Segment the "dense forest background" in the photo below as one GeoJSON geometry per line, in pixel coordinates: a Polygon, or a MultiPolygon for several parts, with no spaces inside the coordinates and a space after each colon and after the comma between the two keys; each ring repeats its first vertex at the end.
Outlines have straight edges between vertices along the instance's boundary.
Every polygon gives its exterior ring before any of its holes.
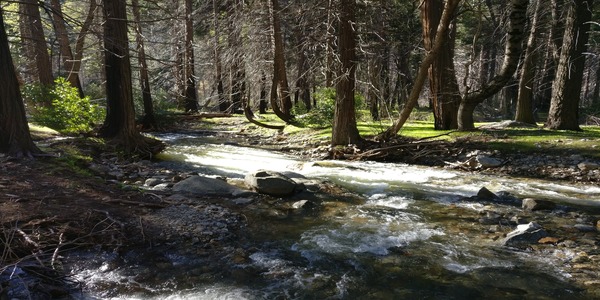
{"type": "MultiPolygon", "coordinates": [[[[388,0],[367,1],[343,0],[314,1],[274,0],[171,0],[167,1],[125,0],[23,0],[19,1],[0,1],[15,70],[28,114],[36,114],[58,104],[55,99],[64,99],[59,88],[76,87],[78,97],[88,97],[89,105],[109,108],[104,125],[104,135],[115,135],[106,120],[115,119],[114,113],[127,108],[114,108],[110,101],[120,95],[110,95],[111,69],[106,56],[127,57],[131,64],[131,72],[118,73],[130,84],[139,123],[148,128],[155,126],[155,114],[167,111],[245,113],[252,120],[254,113],[272,110],[286,123],[298,122],[307,112],[328,109],[337,117],[322,121],[334,125],[333,144],[353,143],[360,138],[354,130],[356,119],[391,120],[410,112],[414,106],[430,112],[436,129],[474,129],[473,121],[511,119],[527,123],[545,123],[548,128],[578,130],[583,122],[597,123],[600,110],[600,61],[598,55],[598,11],[590,0],[514,0],[510,1],[488,0],[426,0],[410,1],[388,0]],[[112,18],[126,25],[126,32],[119,32],[106,23],[112,18]],[[125,43],[116,43],[111,50],[111,41],[126,39],[125,43]]],[[[78,114],[104,119],[102,108],[78,114]]],[[[122,89],[128,84],[116,84],[111,90],[122,89]]]]}

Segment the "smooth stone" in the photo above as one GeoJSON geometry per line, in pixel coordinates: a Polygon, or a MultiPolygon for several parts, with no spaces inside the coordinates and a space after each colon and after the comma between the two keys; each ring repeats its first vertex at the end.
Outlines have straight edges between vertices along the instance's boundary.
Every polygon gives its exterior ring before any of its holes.
{"type": "Polygon", "coordinates": [[[507,234],[507,237],[503,241],[503,246],[516,247],[521,247],[526,246],[537,243],[541,239],[548,236],[548,234],[538,223],[531,222],[527,224],[518,225],[515,230],[507,234]]]}
{"type": "Polygon", "coordinates": [[[555,209],[556,205],[557,204],[551,201],[535,199],[531,198],[524,198],[522,202],[522,208],[527,211],[549,210],[555,209]]]}
{"type": "Polygon", "coordinates": [[[177,183],[173,187],[173,192],[194,194],[203,195],[239,195],[247,192],[229,184],[223,180],[201,176],[192,176],[177,183]]]}

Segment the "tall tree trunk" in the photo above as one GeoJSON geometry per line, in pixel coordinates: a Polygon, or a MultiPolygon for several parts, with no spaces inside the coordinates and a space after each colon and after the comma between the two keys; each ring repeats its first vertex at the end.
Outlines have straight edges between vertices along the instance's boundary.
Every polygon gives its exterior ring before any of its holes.
{"type": "Polygon", "coordinates": [[[334,21],[334,0],[328,0],[326,25],[327,27],[325,32],[326,36],[325,63],[325,87],[329,88],[333,87],[334,61],[334,46],[335,42],[334,21]]]}
{"type": "Polygon", "coordinates": [[[63,68],[67,77],[67,81],[74,87],[77,88],[80,97],[83,98],[84,94],[78,73],[79,69],[75,70],[75,58],[72,51],[62,9],[62,7],[59,0],[51,0],[53,23],[55,30],[57,39],[59,44],[59,48],[63,63],[63,68]]]}
{"type": "Polygon", "coordinates": [[[277,116],[287,123],[291,122],[293,118],[291,114],[292,103],[291,98],[286,71],[285,60],[285,53],[279,17],[279,7],[278,0],[270,0],[270,11],[272,27],[273,41],[274,63],[273,86],[271,90],[271,104],[273,109],[277,116]],[[280,97],[276,97],[278,93],[280,97]]]}
{"type": "Polygon", "coordinates": [[[259,103],[259,113],[262,114],[266,114],[268,105],[267,98],[266,100],[267,93],[267,89],[266,84],[267,86],[267,80],[265,72],[261,70],[260,88],[259,103]]]}
{"type": "MultiPolygon", "coordinates": [[[[461,99],[454,67],[454,51],[456,31],[455,26],[451,26],[443,46],[446,50],[438,54],[429,68],[428,74],[430,91],[430,103],[432,103],[435,123],[434,127],[441,130],[456,129],[458,125],[457,118],[458,107],[461,99]]],[[[423,38],[426,51],[431,51],[434,41],[437,36],[435,36],[441,17],[443,9],[443,0],[425,0],[421,6],[421,17],[423,25],[423,38]]]]}
{"type": "Polygon", "coordinates": [[[229,108],[229,104],[224,95],[224,89],[222,75],[222,66],[220,48],[219,42],[220,34],[220,29],[218,15],[219,14],[216,0],[213,0],[213,17],[214,39],[213,41],[214,45],[214,49],[215,77],[215,84],[217,92],[217,99],[219,107],[219,112],[227,112],[229,108]]]}
{"type": "Polygon", "coordinates": [[[355,89],[356,55],[356,41],[355,22],[356,4],[355,0],[340,0],[340,12],[338,42],[338,54],[340,58],[340,68],[336,85],[336,100],[332,134],[332,146],[340,145],[357,144],[362,144],[362,139],[357,128],[354,97],[355,89]]]}
{"type": "Polygon", "coordinates": [[[369,109],[371,116],[374,121],[380,121],[380,115],[381,93],[382,86],[381,81],[382,64],[381,60],[376,57],[372,57],[368,63],[368,70],[370,81],[368,96],[369,109]]]}
{"type": "Polygon", "coordinates": [[[24,10],[26,14],[27,21],[31,36],[31,40],[34,58],[35,59],[36,71],[39,83],[44,86],[52,86],[54,83],[54,79],[52,73],[52,67],[44,32],[39,9],[39,4],[37,0],[25,0],[20,4],[24,6],[24,10]]]}
{"type": "Polygon", "coordinates": [[[552,86],[556,73],[556,66],[559,60],[562,41],[562,34],[564,31],[564,25],[562,13],[561,13],[564,7],[564,0],[550,0],[550,2],[544,4],[549,4],[551,12],[551,17],[546,42],[546,51],[544,60],[543,75],[541,81],[538,85],[536,96],[536,101],[538,108],[544,111],[549,110],[551,98],[552,98],[552,86]]]}
{"type": "Polygon", "coordinates": [[[593,0],[572,0],[565,3],[567,6],[567,14],[562,46],[556,76],[552,88],[552,96],[550,109],[546,126],[551,129],[574,130],[579,131],[579,106],[585,61],[585,57],[583,53],[586,49],[589,36],[590,23],[593,5],[593,0]]]}
{"type": "Polygon", "coordinates": [[[152,129],[156,128],[156,121],[154,115],[154,111],[149,78],[148,69],[145,52],[144,37],[142,32],[140,11],[139,2],[138,0],[132,0],[132,8],[135,25],[138,60],[140,76],[140,81],[142,93],[142,98],[144,111],[144,115],[141,124],[144,129],[152,129]]]}
{"type": "Polygon", "coordinates": [[[536,71],[535,63],[537,60],[538,54],[536,38],[539,28],[539,20],[541,13],[541,4],[542,0],[536,0],[534,12],[530,26],[530,31],[526,51],[521,70],[521,78],[520,76],[515,120],[521,122],[532,124],[536,124],[535,117],[533,111],[533,84],[536,71]]]}
{"type": "Polygon", "coordinates": [[[386,140],[396,135],[408,119],[411,113],[418,101],[420,93],[427,78],[428,70],[431,65],[442,48],[452,19],[460,0],[448,0],[445,5],[436,34],[435,33],[436,38],[430,51],[427,52],[421,63],[409,96],[404,107],[401,112],[399,117],[390,128],[378,136],[378,139],[386,140]]]}
{"type": "Polygon", "coordinates": [[[165,146],[160,142],[143,137],[137,130],[135,124],[135,116],[132,89],[130,58],[128,40],[128,32],[125,0],[103,0],[103,8],[105,17],[104,28],[104,41],[106,84],[107,110],[105,122],[99,132],[100,136],[111,140],[129,154],[148,158],[161,151],[165,146]]]}
{"type": "Polygon", "coordinates": [[[0,84],[0,152],[15,157],[31,157],[41,152],[38,147],[34,144],[30,133],[26,117],[25,109],[20,91],[19,86],[10,52],[8,40],[4,24],[2,8],[0,6],[0,66],[0,80],[3,84],[0,84]]]}
{"type": "Polygon", "coordinates": [[[600,109],[600,62],[599,62],[596,67],[595,74],[595,78],[596,80],[592,96],[592,103],[591,105],[592,109],[600,109]]]}
{"type": "Polygon", "coordinates": [[[296,87],[295,102],[297,103],[299,99],[303,104],[307,111],[311,110],[310,88],[308,78],[309,74],[309,68],[308,59],[305,50],[306,37],[306,33],[302,30],[300,25],[298,25],[296,30],[294,30],[296,42],[297,56],[297,72],[296,87]]]}
{"type": "Polygon", "coordinates": [[[193,36],[194,35],[193,20],[192,16],[193,10],[193,0],[185,0],[185,42],[184,61],[185,99],[185,112],[198,112],[199,108],[197,97],[194,61],[193,36]]]}
{"type": "Polygon", "coordinates": [[[517,68],[522,50],[522,43],[527,17],[527,8],[529,0],[511,0],[510,5],[511,9],[508,26],[503,65],[496,76],[482,88],[466,95],[462,99],[459,107],[458,116],[458,130],[474,130],[474,123],[473,114],[476,107],[478,105],[486,99],[500,91],[512,77],[517,68]]]}

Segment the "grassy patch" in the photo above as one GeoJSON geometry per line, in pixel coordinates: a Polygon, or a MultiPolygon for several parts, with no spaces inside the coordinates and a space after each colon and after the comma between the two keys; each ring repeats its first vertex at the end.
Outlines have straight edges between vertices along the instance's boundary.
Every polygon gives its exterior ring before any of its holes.
{"type": "Polygon", "coordinates": [[[41,140],[56,137],[62,135],[57,131],[48,127],[43,126],[31,123],[30,122],[29,127],[31,135],[34,140],[41,140]]]}

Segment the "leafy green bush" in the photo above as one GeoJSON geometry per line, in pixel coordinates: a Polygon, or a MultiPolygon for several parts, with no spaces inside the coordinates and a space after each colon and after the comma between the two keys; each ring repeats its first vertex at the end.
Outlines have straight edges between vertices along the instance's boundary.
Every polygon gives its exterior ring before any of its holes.
{"type": "MultiPolygon", "coordinates": [[[[306,126],[329,127],[333,125],[333,120],[335,112],[336,92],[335,88],[319,88],[313,96],[318,104],[308,112],[304,113],[306,109],[302,103],[299,103],[299,107],[294,107],[294,114],[298,115],[297,120],[306,126]]],[[[355,103],[357,118],[360,118],[361,110],[366,106],[364,98],[358,92],[355,96],[355,103]]]]}
{"type": "Polygon", "coordinates": [[[33,105],[32,116],[32,120],[37,123],[54,129],[64,133],[75,133],[86,132],[92,130],[94,125],[102,122],[104,115],[104,110],[97,105],[91,103],[89,97],[80,98],[77,89],[73,87],[63,78],[57,78],[53,87],[42,87],[38,85],[26,85],[23,89],[23,95],[28,104],[33,105]],[[50,106],[41,105],[44,103],[51,103],[50,106]]]}
{"type": "Polygon", "coordinates": [[[313,96],[318,104],[306,113],[306,108],[303,103],[301,105],[293,107],[293,114],[297,115],[296,119],[303,125],[307,126],[328,127],[332,126],[335,109],[336,92],[334,88],[319,88],[313,96]]]}

